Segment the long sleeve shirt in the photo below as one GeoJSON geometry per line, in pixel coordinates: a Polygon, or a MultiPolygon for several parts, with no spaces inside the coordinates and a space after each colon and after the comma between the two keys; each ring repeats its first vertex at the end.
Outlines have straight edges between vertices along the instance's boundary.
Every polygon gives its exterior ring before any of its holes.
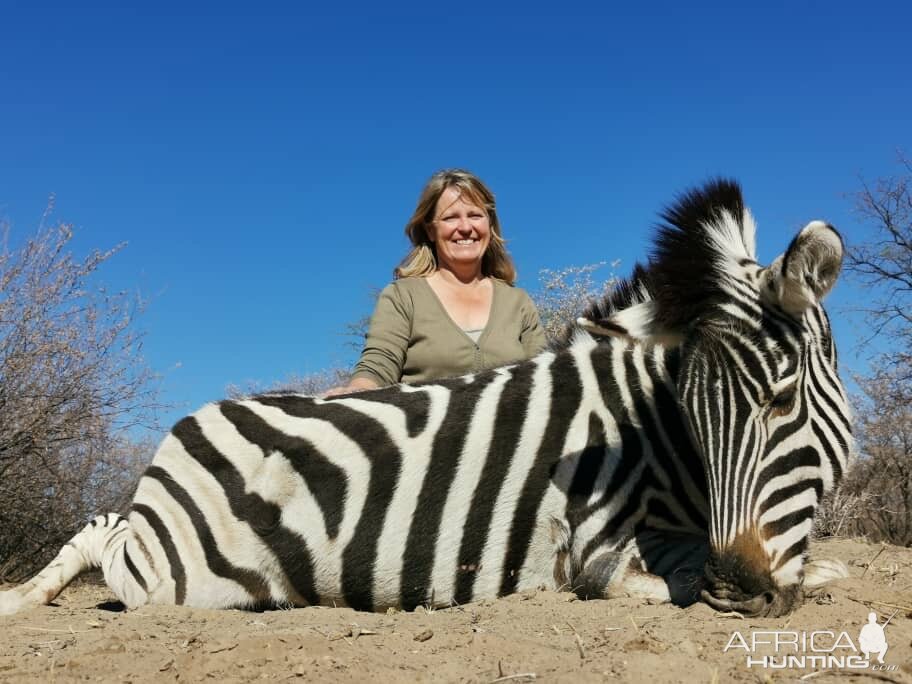
{"type": "Polygon", "coordinates": [[[381,292],[371,322],[364,349],[352,377],[367,377],[383,386],[401,382],[412,383],[454,376],[504,365],[531,357],[546,348],[546,339],[536,308],[526,292],[493,279],[492,305],[487,323],[476,343],[453,320],[424,277],[397,279],[381,292]]]}

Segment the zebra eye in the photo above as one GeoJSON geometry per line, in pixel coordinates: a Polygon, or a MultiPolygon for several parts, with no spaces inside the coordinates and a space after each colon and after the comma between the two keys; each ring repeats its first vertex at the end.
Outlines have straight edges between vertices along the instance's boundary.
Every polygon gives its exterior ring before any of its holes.
{"type": "Polygon", "coordinates": [[[776,395],[769,403],[772,415],[777,416],[784,416],[791,412],[793,408],[797,394],[796,386],[793,385],[776,395]]]}

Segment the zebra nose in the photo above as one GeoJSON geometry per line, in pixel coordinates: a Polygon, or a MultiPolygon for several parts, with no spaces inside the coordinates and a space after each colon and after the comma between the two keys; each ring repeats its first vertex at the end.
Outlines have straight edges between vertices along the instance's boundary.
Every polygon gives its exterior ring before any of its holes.
{"type": "Polygon", "coordinates": [[[711,552],[704,567],[704,590],[701,596],[705,602],[719,610],[729,612],[737,612],[750,616],[765,616],[788,612],[792,603],[779,596],[780,589],[771,577],[768,561],[757,552],[745,553],[744,550],[754,550],[743,545],[739,550],[728,549],[723,552],[711,552]]]}

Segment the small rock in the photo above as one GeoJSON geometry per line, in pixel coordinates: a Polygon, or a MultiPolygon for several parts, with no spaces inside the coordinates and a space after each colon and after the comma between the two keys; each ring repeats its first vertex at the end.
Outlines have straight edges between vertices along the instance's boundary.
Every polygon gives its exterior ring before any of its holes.
{"type": "Polygon", "coordinates": [[[423,642],[427,641],[432,638],[434,634],[431,629],[427,629],[415,635],[413,638],[414,641],[423,642]]]}

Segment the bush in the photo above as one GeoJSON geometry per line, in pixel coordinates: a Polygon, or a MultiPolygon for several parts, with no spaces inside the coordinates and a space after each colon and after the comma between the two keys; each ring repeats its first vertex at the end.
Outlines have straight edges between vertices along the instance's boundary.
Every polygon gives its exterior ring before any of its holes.
{"type": "Polygon", "coordinates": [[[859,457],[846,476],[839,493],[825,501],[817,527],[821,534],[863,535],[874,541],[884,541],[903,546],[912,546],[912,389],[912,160],[900,153],[898,157],[898,174],[862,184],[862,189],[854,195],[856,215],[869,227],[868,239],[848,248],[845,268],[869,292],[861,309],[866,313],[871,338],[880,337],[888,342],[887,349],[876,357],[870,374],[856,379],[864,394],[855,402],[859,457]]]}
{"type": "Polygon", "coordinates": [[[846,474],[839,490],[825,500],[816,523],[817,534],[824,536],[863,536],[873,541],[881,541],[903,546],[912,546],[912,390],[905,378],[910,377],[910,370],[892,362],[876,368],[871,376],[857,379],[865,395],[855,402],[859,456],[846,474]]]}
{"type": "MultiPolygon", "coordinates": [[[[618,280],[612,272],[605,281],[597,284],[593,277],[594,272],[605,266],[604,262],[594,264],[568,267],[560,270],[542,269],[539,274],[539,289],[531,295],[539,312],[542,324],[549,342],[554,343],[559,342],[593,298],[599,297],[612,289],[618,280]]],[[[615,261],[610,264],[612,270],[619,262],[615,261]]]]}
{"type": "Polygon", "coordinates": [[[0,227],[0,397],[0,580],[20,580],[48,561],[63,543],[97,511],[120,509],[131,496],[140,465],[151,451],[148,445],[130,441],[127,431],[140,422],[149,425],[156,394],[152,375],[139,356],[141,336],[133,326],[138,304],[125,293],[112,293],[89,286],[94,273],[120,249],[92,253],[83,260],[76,260],[67,251],[72,235],[71,228],[63,223],[49,228],[43,225],[17,249],[8,249],[9,224],[0,227]]]}
{"type": "Polygon", "coordinates": [[[249,382],[241,386],[237,385],[229,385],[226,391],[227,398],[236,400],[259,394],[270,393],[282,393],[291,392],[314,396],[334,387],[344,386],[348,384],[351,372],[346,369],[333,368],[306,375],[292,375],[269,384],[264,384],[258,381],[249,382]]]}

